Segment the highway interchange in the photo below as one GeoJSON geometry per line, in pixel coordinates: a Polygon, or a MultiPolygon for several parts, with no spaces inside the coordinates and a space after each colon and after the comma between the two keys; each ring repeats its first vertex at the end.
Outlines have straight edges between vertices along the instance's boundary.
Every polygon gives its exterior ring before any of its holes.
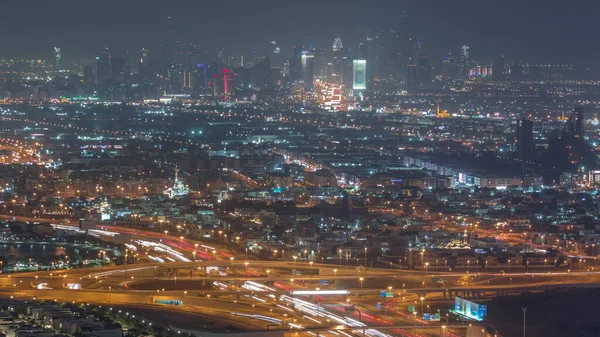
{"type": "MultiPolygon", "coordinates": [[[[138,255],[135,264],[113,265],[102,268],[86,268],[52,271],[40,271],[0,276],[0,297],[18,299],[44,299],[137,307],[158,307],[162,310],[179,311],[227,321],[246,330],[272,330],[300,335],[349,336],[354,332],[371,336],[464,336],[479,331],[479,322],[460,321],[447,311],[453,307],[452,295],[482,300],[499,295],[519,294],[528,291],[543,291],[560,287],[595,286],[599,278],[598,272],[592,269],[569,270],[525,269],[513,268],[509,273],[501,268],[469,271],[455,268],[453,272],[427,271],[413,271],[396,268],[363,268],[342,264],[325,264],[302,261],[260,261],[247,258],[245,254],[223,246],[141,230],[109,226],[91,230],[87,233],[110,240],[122,234],[130,239],[125,245],[129,253],[138,255]],[[419,316],[424,312],[433,313],[440,310],[442,322],[423,322],[419,316]],[[381,290],[391,293],[394,297],[381,298],[381,290]],[[294,295],[294,291],[309,291],[309,295],[294,295]],[[443,286],[433,281],[442,278],[447,282],[443,286]],[[183,305],[168,305],[173,300],[179,300],[183,305]],[[408,312],[408,305],[415,307],[416,314],[408,312]]],[[[56,228],[79,230],[68,224],[61,224],[56,228]]]]}

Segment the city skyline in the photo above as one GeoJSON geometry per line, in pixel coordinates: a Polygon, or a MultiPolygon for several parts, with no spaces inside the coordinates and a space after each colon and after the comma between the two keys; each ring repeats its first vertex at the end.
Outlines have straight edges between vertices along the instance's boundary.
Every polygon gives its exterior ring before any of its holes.
{"type": "Polygon", "coordinates": [[[281,45],[281,55],[291,56],[294,45],[314,46],[318,48],[330,48],[335,38],[340,36],[347,47],[354,48],[370,32],[380,29],[395,29],[403,12],[408,13],[411,30],[432,56],[432,62],[439,62],[444,54],[455,52],[457,46],[465,44],[472,46],[472,54],[475,59],[489,60],[503,56],[528,62],[568,63],[577,66],[593,67],[600,54],[600,47],[590,42],[598,30],[593,24],[592,15],[600,5],[580,2],[569,5],[559,1],[511,1],[494,4],[465,0],[454,2],[424,3],[416,1],[390,2],[328,1],[324,3],[311,0],[283,5],[276,1],[233,1],[226,4],[199,4],[187,1],[171,2],[137,1],[106,1],[101,5],[62,0],[59,4],[29,1],[10,1],[6,5],[14,10],[0,13],[0,37],[3,41],[0,57],[12,57],[51,58],[51,48],[57,46],[63,49],[65,60],[89,59],[109,45],[120,44],[133,51],[143,47],[153,49],[164,43],[165,32],[172,26],[181,37],[181,44],[194,43],[211,52],[224,49],[233,54],[248,56],[256,49],[260,55],[269,55],[271,40],[281,45]],[[32,12],[26,12],[31,8],[37,8],[32,12]]]}

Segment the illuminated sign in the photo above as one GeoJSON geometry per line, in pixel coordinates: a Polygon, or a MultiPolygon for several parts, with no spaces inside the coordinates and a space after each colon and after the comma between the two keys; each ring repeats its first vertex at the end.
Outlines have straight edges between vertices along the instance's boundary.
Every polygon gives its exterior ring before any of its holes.
{"type": "Polygon", "coordinates": [[[290,293],[293,295],[347,295],[349,292],[346,290],[297,290],[290,293]]]}
{"type": "Polygon", "coordinates": [[[475,320],[482,321],[487,315],[487,305],[475,303],[459,297],[455,297],[455,307],[454,309],[455,313],[462,315],[475,320]]]}
{"type": "Polygon", "coordinates": [[[174,305],[178,305],[176,306],[183,305],[183,302],[180,300],[155,300],[155,303],[159,304],[174,305]]]}
{"type": "Polygon", "coordinates": [[[353,90],[365,90],[366,88],[366,60],[353,60],[353,90]]]}

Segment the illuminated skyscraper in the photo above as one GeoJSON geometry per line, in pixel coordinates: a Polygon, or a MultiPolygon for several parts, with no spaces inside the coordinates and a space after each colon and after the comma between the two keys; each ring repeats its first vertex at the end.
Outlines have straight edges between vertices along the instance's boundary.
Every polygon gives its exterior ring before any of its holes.
{"type": "Polygon", "coordinates": [[[367,61],[365,60],[353,60],[353,81],[352,90],[365,90],[367,87],[367,81],[366,77],[367,69],[366,71],[367,61]]]}
{"type": "Polygon", "coordinates": [[[352,83],[352,67],[351,60],[344,49],[341,38],[337,37],[334,41],[332,49],[333,53],[332,61],[331,66],[328,70],[329,71],[326,75],[330,82],[339,85],[345,85],[349,87],[352,83]]]}
{"type": "Polygon", "coordinates": [[[59,70],[62,69],[62,53],[61,48],[57,47],[54,47],[55,68],[55,70],[59,70]]]}
{"type": "Polygon", "coordinates": [[[343,49],[343,45],[342,41],[340,37],[336,37],[333,44],[332,49],[334,53],[342,50],[343,49]]]}
{"type": "Polygon", "coordinates": [[[290,80],[292,84],[297,84],[303,86],[305,90],[313,90],[313,83],[314,75],[313,77],[314,63],[314,55],[312,51],[308,50],[301,46],[295,46],[294,49],[294,53],[290,61],[290,80]]]}
{"type": "Polygon", "coordinates": [[[465,45],[464,45],[460,47],[460,51],[459,55],[460,55],[459,61],[460,75],[461,79],[466,80],[470,79],[469,78],[470,58],[470,47],[465,45]]]}

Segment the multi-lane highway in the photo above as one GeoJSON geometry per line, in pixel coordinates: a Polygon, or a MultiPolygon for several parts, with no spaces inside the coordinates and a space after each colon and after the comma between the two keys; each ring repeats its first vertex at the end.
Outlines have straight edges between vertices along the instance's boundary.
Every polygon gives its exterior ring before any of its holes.
{"type": "MultiPolygon", "coordinates": [[[[55,299],[59,301],[77,301],[108,305],[144,307],[157,307],[164,310],[194,314],[229,320],[234,324],[249,330],[279,329],[307,335],[338,336],[351,335],[351,331],[370,336],[465,336],[468,325],[459,325],[449,317],[438,323],[424,322],[419,318],[423,312],[446,311],[453,305],[447,300],[456,295],[474,298],[482,298],[533,291],[544,291],[558,287],[580,286],[597,286],[600,275],[597,271],[583,271],[523,272],[517,269],[510,273],[491,270],[480,270],[476,273],[458,272],[427,272],[390,268],[376,268],[358,269],[354,266],[325,264],[302,261],[270,261],[246,260],[245,255],[219,245],[135,229],[107,226],[90,230],[88,234],[109,238],[121,234],[132,236],[125,246],[130,252],[144,256],[133,264],[125,265],[52,271],[41,271],[0,276],[0,296],[18,299],[55,299]],[[381,298],[381,290],[391,292],[394,297],[381,298]],[[406,311],[409,304],[417,306],[416,314],[406,311]],[[171,300],[181,300],[183,305],[166,305],[171,300]],[[442,277],[446,283],[440,284],[433,281],[442,277]],[[297,291],[310,291],[301,295],[297,291]]],[[[56,228],[78,230],[68,223],[56,228]]]]}

